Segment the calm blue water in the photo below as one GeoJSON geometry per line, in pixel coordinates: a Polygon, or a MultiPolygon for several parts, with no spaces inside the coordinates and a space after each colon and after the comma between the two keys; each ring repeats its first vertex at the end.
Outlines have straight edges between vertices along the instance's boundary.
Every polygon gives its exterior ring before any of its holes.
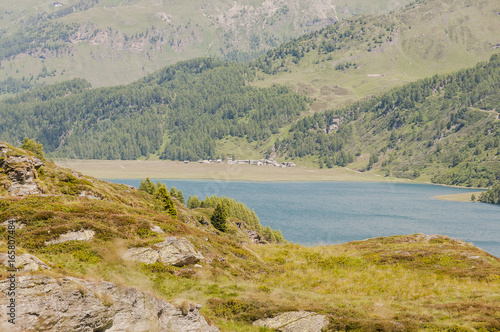
{"type": "MultiPolygon", "coordinates": [[[[207,195],[227,196],[242,202],[255,210],[262,224],[280,229],[286,239],[305,245],[328,244],[335,244],[374,237],[417,233],[446,235],[469,242],[500,258],[500,206],[481,203],[449,202],[432,199],[437,195],[471,192],[475,190],[420,184],[366,183],[348,182],[260,182],[205,180],[159,180],[169,187],[174,186],[182,190],[187,201],[188,195],[197,195],[201,200],[207,195]]],[[[139,187],[140,180],[124,180],[111,180],[139,187]]]]}

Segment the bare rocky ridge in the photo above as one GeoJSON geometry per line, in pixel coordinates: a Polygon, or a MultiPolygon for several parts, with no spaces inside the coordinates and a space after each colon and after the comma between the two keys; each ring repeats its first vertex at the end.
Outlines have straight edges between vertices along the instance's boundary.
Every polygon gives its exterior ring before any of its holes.
{"type": "MultiPolygon", "coordinates": [[[[81,332],[106,331],[110,332],[125,331],[144,332],[149,331],[182,332],[215,332],[220,330],[216,327],[209,325],[199,311],[200,305],[189,306],[187,310],[178,309],[171,304],[130,287],[121,287],[109,282],[91,282],[80,279],[68,277],[57,279],[45,275],[19,276],[16,291],[16,325],[8,323],[5,310],[0,310],[0,331],[68,331],[81,332]]],[[[0,298],[0,304],[3,308],[7,307],[9,280],[0,281],[0,290],[3,294],[0,298]]]]}
{"type": "Polygon", "coordinates": [[[0,168],[3,168],[7,175],[10,181],[6,183],[2,183],[11,195],[24,196],[32,194],[40,194],[41,190],[36,183],[36,170],[44,164],[41,160],[35,157],[31,157],[24,155],[8,155],[8,152],[13,151],[5,144],[0,143],[0,168]]]}

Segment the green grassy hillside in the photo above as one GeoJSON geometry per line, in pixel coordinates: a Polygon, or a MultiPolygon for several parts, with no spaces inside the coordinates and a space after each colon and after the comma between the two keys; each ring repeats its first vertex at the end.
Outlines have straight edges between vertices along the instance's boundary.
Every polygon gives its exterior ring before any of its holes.
{"type": "Polygon", "coordinates": [[[213,56],[230,60],[244,61],[255,58],[263,52],[301,34],[317,30],[336,21],[361,14],[386,12],[407,4],[409,0],[387,1],[348,0],[338,4],[330,0],[319,1],[312,4],[306,1],[295,1],[291,4],[276,0],[266,1],[241,0],[236,2],[225,0],[209,1],[171,1],[135,0],[131,1],[113,0],[70,0],[62,2],[29,0],[20,2],[7,0],[0,3],[0,58],[2,70],[0,74],[0,93],[14,92],[44,83],[52,83],[77,77],[86,79],[94,86],[107,86],[129,83],[149,73],[179,61],[204,56],[213,56]],[[14,80],[4,81],[11,76],[14,80]]]}
{"type": "Polygon", "coordinates": [[[492,0],[470,1],[445,1],[424,0],[412,2],[405,9],[382,15],[369,15],[342,21],[313,33],[305,35],[268,52],[253,64],[263,73],[256,85],[261,86],[269,86],[273,84],[285,84],[298,91],[303,91],[316,100],[313,106],[314,111],[339,108],[372,95],[382,93],[393,87],[437,74],[442,74],[473,66],[479,61],[486,61],[500,45],[500,39],[497,33],[500,29],[500,3],[492,0]]]}
{"type": "Polygon", "coordinates": [[[500,57],[497,53],[487,62],[479,64],[475,67],[449,75],[436,76],[409,84],[363,102],[356,103],[337,111],[328,111],[305,117],[293,125],[289,133],[278,142],[278,153],[294,158],[306,158],[312,155],[321,166],[331,167],[335,165],[346,166],[362,171],[375,169],[382,174],[412,178],[430,179],[434,182],[452,185],[479,186],[490,186],[500,179],[500,118],[499,114],[500,74],[500,57]]]}
{"type": "MultiPolygon", "coordinates": [[[[120,285],[133,286],[182,307],[194,302],[203,304],[202,313],[222,331],[270,331],[252,325],[253,321],[288,311],[303,310],[318,312],[327,316],[329,331],[500,331],[500,260],[465,242],[438,235],[410,235],[378,238],[330,246],[306,247],[290,243],[257,245],[250,240],[245,229],[256,229],[245,217],[229,217],[226,232],[219,232],[209,223],[202,224],[197,220],[210,219],[214,208],[205,206],[191,210],[171,195],[177,213],[175,217],[163,208],[162,202],[156,197],[140,190],[91,178],[67,169],[59,168],[48,162],[34,170],[35,182],[45,194],[20,197],[10,196],[5,189],[10,183],[8,169],[0,169],[1,184],[0,222],[16,219],[17,255],[29,253],[37,256],[52,268],[48,271],[18,272],[17,277],[26,274],[47,274],[56,278],[67,276],[110,281],[120,285]],[[205,258],[199,266],[189,265],[178,267],[158,263],[146,264],[131,262],[122,258],[127,249],[152,246],[163,241],[166,236],[186,237],[205,258]],[[92,240],[45,244],[70,231],[79,231],[83,229],[95,231],[95,236],[92,240]],[[153,226],[164,233],[152,232],[153,226]]],[[[31,153],[8,146],[13,151],[7,152],[6,158],[32,157],[31,153]]],[[[0,227],[0,252],[6,252],[7,229],[0,227]]],[[[2,264],[0,274],[3,280],[9,273],[2,264]]]]}

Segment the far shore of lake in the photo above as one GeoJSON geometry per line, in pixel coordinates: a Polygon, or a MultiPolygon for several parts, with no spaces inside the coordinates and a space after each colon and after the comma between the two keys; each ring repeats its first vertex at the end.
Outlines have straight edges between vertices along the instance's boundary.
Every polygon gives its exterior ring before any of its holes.
{"type": "MultiPolygon", "coordinates": [[[[387,177],[371,172],[360,172],[346,168],[338,167],[330,169],[322,169],[302,167],[288,167],[262,166],[243,164],[214,163],[206,164],[195,162],[186,163],[179,161],[147,160],[92,160],[70,159],[62,159],[54,161],[58,166],[72,169],[86,175],[102,179],[144,179],[148,177],[152,179],[193,179],[259,181],[265,182],[270,181],[344,181],[367,182],[410,183],[424,183],[395,177],[387,177]]],[[[471,202],[471,193],[459,193],[461,194],[442,195],[433,198],[446,201],[471,202]]],[[[481,192],[474,192],[477,200],[481,192]]]]}
{"type": "Polygon", "coordinates": [[[235,164],[219,163],[203,164],[196,162],[185,163],[180,161],[136,160],[87,160],[65,159],[54,161],[58,166],[73,169],[86,175],[102,179],[144,179],[148,177],[152,179],[201,179],[224,180],[257,181],[355,181],[412,183],[411,180],[392,177],[387,177],[371,172],[359,172],[339,167],[328,169],[323,169],[300,167],[288,167],[262,166],[243,164],[235,164]]]}
{"type": "Polygon", "coordinates": [[[463,193],[447,195],[439,195],[432,198],[445,201],[450,201],[469,202],[477,202],[478,199],[481,192],[470,192],[468,193],[463,193]],[[474,193],[474,195],[476,200],[474,201],[471,198],[474,193]]]}

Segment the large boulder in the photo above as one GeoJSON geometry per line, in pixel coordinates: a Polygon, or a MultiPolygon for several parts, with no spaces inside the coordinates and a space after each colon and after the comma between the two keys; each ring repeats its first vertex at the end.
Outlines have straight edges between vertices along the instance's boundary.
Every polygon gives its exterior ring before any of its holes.
{"type": "Polygon", "coordinates": [[[140,262],[148,264],[153,264],[158,261],[160,256],[159,255],[158,251],[153,249],[149,247],[141,247],[139,248],[132,248],[128,249],[126,253],[124,254],[123,259],[128,260],[130,260],[140,262]]]}
{"type": "Polygon", "coordinates": [[[148,264],[152,264],[157,261],[166,264],[181,267],[190,264],[195,264],[201,260],[205,259],[188,240],[184,238],[168,237],[163,242],[156,244],[153,248],[149,247],[139,248],[132,248],[127,250],[123,257],[124,259],[136,261],[148,264]]]}
{"type": "MultiPolygon", "coordinates": [[[[199,312],[200,305],[191,306],[186,310],[182,310],[165,301],[139,291],[135,288],[121,287],[109,282],[91,282],[80,279],[68,277],[58,279],[43,275],[21,276],[17,279],[15,303],[15,325],[8,322],[7,310],[0,310],[0,331],[66,331],[83,332],[104,331],[111,332],[124,331],[144,332],[148,331],[183,332],[213,332],[220,331],[214,326],[210,326],[199,312]]],[[[10,285],[10,280],[0,281],[0,290],[3,294],[0,298],[0,306],[6,309],[10,297],[7,293],[10,285]]]]}
{"type": "Polygon", "coordinates": [[[167,237],[164,242],[157,244],[156,246],[158,249],[160,257],[159,261],[163,263],[175,266],[182,266],[190,264],[194,264],[198,262],[204,258],[187,239],[183,238],[179,239],[175,237],[167,237]]]}
{"type": "Polygon", "coordinates": [[[327,317],[313,312],[299,311],[287,312],[279,315],[273,318],[259,319],[252,324],[255,326],[260,326],[278,330],[284,332],[321,332],[323,328],[328,325],[328,321],[327,317]]]}

